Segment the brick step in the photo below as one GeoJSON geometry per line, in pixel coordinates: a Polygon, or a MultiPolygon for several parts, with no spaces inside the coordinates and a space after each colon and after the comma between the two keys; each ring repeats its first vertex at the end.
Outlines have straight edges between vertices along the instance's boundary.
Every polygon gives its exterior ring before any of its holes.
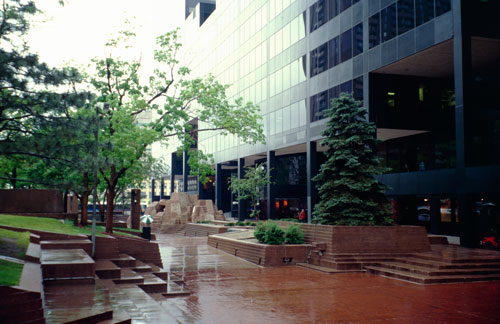
{"type": "Polygon", "coordinates": [[[455,276],[462,275],[496,274],[500,274],[500,268],[481,268],[459,269],[438,269],[419,266],[396,262],[383,262],[376,265],[376,266],[408,272],[421,274],[429,276],[455,276]]]}
{"type": "Polygon", "coordinates": [[[441,269],[459,269],[480,268],[487,267],[496,268],[500,268],[500,262],[491,262],[483,263],[479,262],[469,263],[452,263],[433,260],[426,260],[426,259],[407,257],[409,258],[396,258],[394,261],[402,263],[406,263],[416,265],[441,269]]]}
{"type": "Polygon", "coordinates": [[[21,308],[16,308],[16,310],[12,310],[8,313],[2,315],[1,319],[1,323],[9,324],[13,324],[22,323],[43,319],[44,315],[43,308],[41,307],[34,309],[25,310],[21,308]]]}
{"type": "Polygon", "coordinates": [[[142,284],[138,284],[139,287],[147,293],[160,293],[168,290],[168,283],[165,281],[156,276],[151,273],[148,274],[145,274],[144,281],[142,284]]]}
{"type": "Polygon", "coordinates": [[[136,259],[133,257],[126,254],[120,254],[118,258],[113,258],[109,260],[113,262],[113,263],[122,268],[131,268],[136,266],[136,259]]]}
{"type": "Polygon", "coordinates": [[[121,269],[114,263],[108,260],[96,260],[96,264],[95,273],[100,279],[116,279],[121,277],[121,269]]]}
{"type": "Polygon", "coordinates": [[[55,249],[61,250],[64,249],[81,249],[85,251],[88,255],[92,255],[92,242],[89,240],[42,240],[40,243],[40,247],[42,250],[55,249]]]}
{"type": "Polygon", "coordinates": [[[113,318],[113,310],[108,310],[101,312],[93,314],[91,313],[93,313],[92,309],[78,309],[79,312],[85,314],[78,314],[82,317],[68,321],[64,322],[64,324],[87,324],[87,323],[91,324],[100,323],[107,320],[112,320],[113,318]],[[86,315],[85,312],[89,312],[86,315]]]}
{"type": "Polygon", "coordinates": [[[36,234],[32,233],[30,233],[29,242],[32,243],[39,244],[40,242],[40,236],[36,234]]]}
{"type": "Polygon", "coordinates": [[[28,304],[32,302],[35,303],[40,299],[40,294],[38,293],[24,291],[20,291],[6,295],[0,296],[0,313],[5,310],[11,310],[11,307],[18,305],[24,304],[28,304]]]}
{"type": "Polygon", "coordinates": [[[364,268],[368,271],[366,272],[373,274],[387,277],[392,278],[414,282],[422,284],[437,284],[441,283],[464,282],[483,281],[500,280],[500,274],[469,275],[445,276],[430,276],[414,273],[392,269],[388,269],[383,267],[375,266],[368,266],[364,268]]]}
{"type": "Polygon", "coordinates": [[[455,257],[452,255],[449,257],[444,256],[430,253],[415,253],[411,256],[420,259],[451,263],[496,263],[500,262],[500,257],[490,256],[485,256],[463,257],[455,257]]]}
{"type": "Polygon", "coordinates": [[[145,263],[139,260],[136,260],[136,265],[133,267],[132,268],[133,271],[142,273],[147,272],[152,272],[152,266],[145,263]]]}
{"type": "Polygon", "coordinates": [[[121,274],[120,278],[114,279],[113,278],[113,282],[116,284],[127,284],[129,283],[140,284],[144,283],[144,277],[129,269],[123,268],[121,270],[121,274]]]}
{"type": "Polygon", "coordinates": [[[39,244],[30,242],[28,245],[25,256],[24,260],[36,263],[40,263],[40,259],[41,249],[39,244]]]}
{"type": "Polygon", "coordinates": [[[41,263],[42,277],[44,282],[51,280],[71,280],[71,279],[88,281],[88,279],[94,280],[95,274],[95,262],[83,249],[73,249],[69,250],[63,249],[55,249],[53,250],[42,250],[40,259],[41,263]]]}
{"type": "Polygon", "coordinates": [[[366,271],[362,269],[356,270],[338,270],[330,267],[326,267],[312,264],[304,263],[297,263],[296,265],[300,267],[306,268],[327,273],[360,273],[360,272],[364,273],[366,271]]]}

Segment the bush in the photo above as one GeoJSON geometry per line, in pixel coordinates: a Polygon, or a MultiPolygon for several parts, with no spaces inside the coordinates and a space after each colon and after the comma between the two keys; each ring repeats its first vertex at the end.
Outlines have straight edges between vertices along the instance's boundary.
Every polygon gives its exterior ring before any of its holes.
{"type": "Polygon", "coordinates": [[[277,223],[270,221],[264,222],[266,223],[260,222],[258,223],[254,231],[254,235],[258,241],[265,244],[274,245],[279,245],[283,243],[285,239],[284,235],[284,231],[279,227],[277,223]]]}
{"type": "Polygon", "coordinates": [[[286,228],[285,235],[285,240],[287,244],[303,244],[304,242],[304,234],[302,230],[299,225],[292,224],[291,223],[287,229],[286,228]]]}
{"type": "Polygon", "coordinates": [[[226,223],[225,226],[233,226],[236,224],[233,222],[228,222],[230,223],[226,223]]]}
{"type": "Polygon", "coordinates": [[[254,224],[254,223],[249,221],[245,221],[244,225],[245,224],[247,226],[253,226],[254,224]]]}
{"type": "Polygon", "coordinates": [[[245,223],[241,221],[237,221],[236,224],[236,226],[244,226],[245,224],[245,223]]]}
{"type": "Polygon", "coordinates": [[[295,222],[299,222],[299,220],[295,218],[284,218],[280,219],[280,221],[284,221],[295,222]]]}

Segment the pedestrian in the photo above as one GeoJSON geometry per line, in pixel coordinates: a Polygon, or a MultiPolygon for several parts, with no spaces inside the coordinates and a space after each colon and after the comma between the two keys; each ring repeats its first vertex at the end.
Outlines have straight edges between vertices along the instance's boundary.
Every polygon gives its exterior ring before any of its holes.
{"type": "Polygon", "coordinates": [[[302,209],[299,215],[299,222],[306,222],[306,214],[304,209],[302,209]]]}

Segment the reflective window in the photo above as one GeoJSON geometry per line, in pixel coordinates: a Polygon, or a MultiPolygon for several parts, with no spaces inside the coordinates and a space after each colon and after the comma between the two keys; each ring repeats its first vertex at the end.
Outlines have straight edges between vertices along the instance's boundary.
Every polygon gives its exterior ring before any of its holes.
{"type": "Polygon", "coordinates": [[[369,47],[370,49],[380,44],[380,13],[377,13],[369,18],[369,47]]]}
{"type": "Polygon", "coordinates": [[[289,130],[291,126],[290,123],[290,106],[286,106],[288,107],[283,108],[283,131],[285,131],[289,130]]]}
{"type": "Polygon", "coordinates": [[[348,30],[340,35],[340,54],[341,62],[344,62],[348,60],[352,57],[352,30],[348,30]]]}
{"type": "Polygon", "coordinates": [[[306,99],[299,101],[299,112],[300,122],[300,126],[306,125],[307,122],[306,117],[306,99]]]}
{"type": "Polygon", "coordinates": [[[297,102],[293,104],[292,103],[291,108],[290,115],[291,119],[290,123],[291,129],[297,128],[299,125],[299,118],[300,120],[299,113],[299,103],[297,102]]]}
{"type": "Polygon", "coordinates": [[[399,0],[397,3],[398,30],[398,35],[402,34],[414,28],[415,25],[414,20],[414,0],[399,0]]]}
{"type": "Polygon", "coordinates": [[[441,15],[451,10],[451,0],[435,0],[436,17],[441,15]]]}
{"type": "Polygon", "coordinates": [[[276,116],[275,112],[271,112],[273,113],[270,113],[270,134],[272,135],[276,134],[276,129],[275,124],[276,116]]]}
{"type": "Polygon", "coordinates": [[[316,50],[311,51],[310,60],[311,58],[311,77],[316,75],[328,69],[328,50],[327,43],[326,43],[315,49],[316,50]]]}
{"type": "Polygon", "coordinates": [[[353,96],[355,100],[363,101],[363,78],[362,76],[355,79],[353,79],[353,96]]]}
{"type": "Polygon", "coordinates": [[[292,62],[290,66],[291,66],[290,71],[291,69],[290,75],[291,73],[291,85],[292,87],[298,84],[299,82],[299,65],[298,60],[296,60],[292,62]]]}
{"type": "Polygon", "coordinates": [[[275,73],[274,73],[270,75],[269,81],[270,93],[270,97],[272,97],[276,94],[275,81],[276,77],[275,73]]]}
{"type": "Polygon", "coordinates": [[[276,132],[277,134],[282,132],[283,130],[283,119],[282,114],[283,110],[281,109],[275,112],[275,114],[276,122],[275,120],[276,126],[276,132]]]}
{"type": "Polygon", "coordinates": [[[276,94],[279,94],[281,91],[282,93],[283,87],[282,70],[281,69],[276,72],[276,94]]]}
{"type": "Polygon", "coordinates": [[[327,4],[326,0],[320,0],[314,4],[310,7],[310,32],[312,32],[321,26],[326,22],[328,17],[327,14],[327,10],[326,6],[327,4]]]}
{"type": "Polygon", "coordinates": [[[290,34],[291,34],[290,30],[291,28],[290,24],[287,24],[283,29],[283,50],[288,48],[291,44],[291,39],[290,34]]]}
{"type": "Polygon", "coordinates": [[[362,23],[360,23],[353,28],[353,56],[355,56],[362,53],[363,51],[363,28],[362,23]]]}
{"type": "Polygon", "coordinates": [[[394,4],[386,8],[381,11],[381,26],[382,42],[384,42],[391,39],[396,36],[396,4],[394,4]]]}
{"type": "Polygon", "coordinates": [[[417,26],[418,26],[430,20],[434,17],[434,0],[415,0],[416,25],[417,26]]]}
{"type": "Polygon", "coordinates": [[[290,69],[290,65],[288,65],[283,68],[283,76],[282,74],[283,82],[283,89],[286,90],[290,88],[291,84],[290,69]]]}
{"type": "MultiPolygon", "coordinates": [[[[306,23],[305,25],[306,19],[306,11],[304,11],[300,20],[299,18],[299,39],[301,39],[305,37],[306,31],[306,23]]],[[[299,17],[300,19],[300,16],[299,17]]]]}
{"type": "Polygon", "coordinates": [[[346,82],[341,84],[340,87],[340,93],[347,93],[351,94],[352,92],[352,81],[348,81],[346,82]]]}
{"type": "Polygon", "coordinates": [[[339,11],[339,1],[341,0],[329,0],[328,3],[328,18],[329,20],[333,18],[338,15],[339,11]]]}
{"type": "Polygon", "coordinates": [[[306,81],[306,74],[307,76],[306,69],[306,55],[303,55],[302,58],[298,58],[299,64],[302,68],[299,67],[299,83],[305,81],[306,81]]]}
{"type": "Polygon", "coordinates": [[[329,60],[329,68],[331,68],[339,64],[340,59],[339,52],[339,37],[335,37],[335,38],[329,41],[328,43],[329,49],[328,48],[329,60]]]}
{"type": "Polygon", "coordinates": [[[335,87],[329,89],[329,101],[330,103],[332,99],[337,98],[340,96],[340,88],[339,86],[335,86],[335,87]]]}
{"type": "Polygon", "coordinates": [[[351,0],[340,0],[340,12],[344,11],[345,10],[350,7],[352,3],[351,4],[351,0]]]}
{"type": "Polygon", "coordinates": [[[298,17],[292,20],[290,30],[291,28],[291,43],[293,44],[299,40],[299,19],[301,18],[299,15],[298,17]]]}

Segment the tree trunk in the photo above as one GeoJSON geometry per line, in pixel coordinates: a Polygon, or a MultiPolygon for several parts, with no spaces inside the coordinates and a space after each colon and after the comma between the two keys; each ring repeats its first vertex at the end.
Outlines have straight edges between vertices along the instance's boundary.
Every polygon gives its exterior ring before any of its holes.
{"type": "Polygon", "coordinates": [[[84,192],[82,195],[80,200],[81,204],[81,220],[80,224],[85,227],[88,223],[88,199],[89,195],[88,192],[84,192]]]}
{"type": "Polygon", "coordinates": [[[106,213],[107,220],[106,221],[106,232],[109,233],[113,233],[113,221],[114,203],[115,195],[116,195],[115,191],[115,187],[113,184],[108,190],[106,213]]]}

